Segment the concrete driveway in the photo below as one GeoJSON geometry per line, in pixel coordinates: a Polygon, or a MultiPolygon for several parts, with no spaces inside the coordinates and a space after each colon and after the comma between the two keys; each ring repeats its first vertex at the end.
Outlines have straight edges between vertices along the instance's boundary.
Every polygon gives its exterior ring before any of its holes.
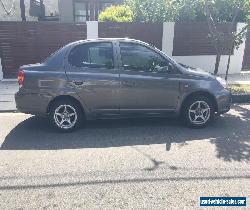
{"type": "Polygon", "coordinates": [[[250,197],[250,105],[236,105],[229,113],[216,119],[215,123],[204,129],[196,130],[183,127],[179,120],[169,119],[106,120],[89,122],[81,129],[74,133],[66,134],[58,134],[48,127],[48,120],[22,114],[0,113],[0,209],[132,209],[199,209],[199,196],[245,196],[250,197]]]}

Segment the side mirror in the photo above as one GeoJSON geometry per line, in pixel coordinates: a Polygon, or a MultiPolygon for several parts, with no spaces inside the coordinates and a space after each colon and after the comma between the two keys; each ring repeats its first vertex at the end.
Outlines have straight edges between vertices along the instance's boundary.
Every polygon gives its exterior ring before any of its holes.
{"type": "Polygon", "coordinates": [[[175,71],[175,66],[171,63],[169,63],[168,68],[170,73],[174,73],[175,71]]]}

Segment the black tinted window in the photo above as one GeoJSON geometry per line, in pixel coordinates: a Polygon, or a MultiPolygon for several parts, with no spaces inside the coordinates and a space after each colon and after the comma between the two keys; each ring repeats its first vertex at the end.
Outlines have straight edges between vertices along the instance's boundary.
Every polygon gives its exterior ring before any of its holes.
{"type": "Polygon", "coordinates": [[[123,66],[125,70],[145,71],[150,72],[163,72],[168,71],[169,64],[168,60],[167,60],[159,54],[152,50],[144,46],[138,44],[130,43],[120,43],[121,54],[122,58],[123,66]]]}
{"type": "Polygon", "coordinates": [[[79,67],[101,68],[112,68],[114,67],[113,56],[113,50],[112,43],[88,43],[80,45],[76,47],[70,52],[69,57],[69,62],[72,66],[79,67]]]}

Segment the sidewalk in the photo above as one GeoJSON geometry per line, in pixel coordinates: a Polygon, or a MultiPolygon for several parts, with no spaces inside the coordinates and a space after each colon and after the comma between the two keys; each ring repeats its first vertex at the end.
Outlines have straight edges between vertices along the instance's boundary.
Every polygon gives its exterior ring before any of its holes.
{"type": "MultiPolygon", "coordinates": [[[[244,71],[246,72],[242,72],[241,74],[233,74],[228,76],[228,84],[249,84],[250,86],[250,71],[244,71]]],[[[220,77],[225,78],[225,75],[219,75],[220,77]]]]}
{"type": "MultiPolygon", "coordinates": [[[[16,111],[16,106],[15,102],[14,95],[18,90],[18,86],[17,81],[0,81],[0,112],[7,112],[7,111],[11,112],[16,111]]],[[[228,79],[228,83],[231,84],[248,84],[250,85],[250,71],[239,74],[229,75],[228,79]]],[[[225,78],[225,76],[223,75],[219,75],[223,78],[225,78]]]]}
{"type": "Polygon", "coordinates": [[[8,81],[0,81],[0,112],[4,112],[11,111],[9,112],[16,111],[16,106],[15,102],[14,95],[18,90],[18,86],[17,81],[10,82],[8,81]]]}

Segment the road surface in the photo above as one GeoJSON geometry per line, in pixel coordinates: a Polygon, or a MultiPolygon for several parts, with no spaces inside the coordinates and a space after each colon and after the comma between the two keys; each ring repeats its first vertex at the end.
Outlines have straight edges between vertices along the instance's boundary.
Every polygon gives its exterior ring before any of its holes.
{"type": "Polygon", "coordinates": [[[59,134],[49,127],[46,119],[15,113],[0,113],[0,209],[155,209],[199,209],[199,196],[247,196],[249,201],[250,188],[250,105],[235,105],[229,114],[216,118],[215,123],[206,128],[198,130],[186,128],[178,120],[168,119],[101,120],[87,123],[82,129],[70,134],[59,134]]]}

